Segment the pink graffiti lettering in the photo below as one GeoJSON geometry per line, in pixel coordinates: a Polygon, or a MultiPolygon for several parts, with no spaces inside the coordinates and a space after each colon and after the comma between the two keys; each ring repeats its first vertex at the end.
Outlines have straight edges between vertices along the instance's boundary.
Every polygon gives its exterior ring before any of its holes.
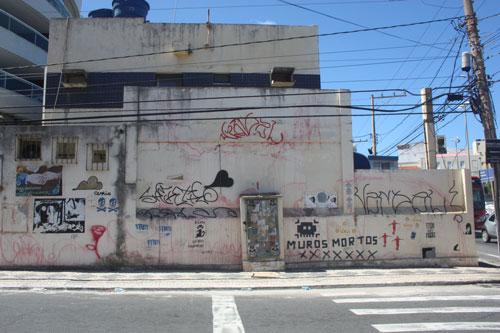
{"type": "Polygon", "coordinates": [[[91,227],[91,231],[94,243],[95,244],[86,244],[86,247],[88,250],[95,251],[96,255],[98,259],[101,259],[98,249],[98,243],[100,239],[103,236],[104,232],[108,229],[104,226],[100,225],[95,225],[91,227]]]}
{"type": "Polygon", "coordinates": [[[254,113],[249,113],[244,119],[236,118],[228,122],[224,122],[221,127],[221,132],[220,137],[224,140],[229,139],[238,140],[245,137],[257,136],[271,144],[280,144],[284,139],[283,133],[280,134],[280,139],[276,140],[272,137],[274,128],[276,121],[267,122],[262,120],[263,119],[250,116],[254,113]]]}
{"type": "Polygon", "coordinates": [[[44,250],[40,244],[31,236],[19,236],[12,244],[12,249],[13,257],[9,260],[6,256],[6,252],[11,252],[4,249],[4,243],[2,238],[0,238],[0,246],[2,258],[5,262],[10,264],[29,265],[41,265],[54,264],[57,258],[55,254],[51,253],[47,256],[44,250]]]}

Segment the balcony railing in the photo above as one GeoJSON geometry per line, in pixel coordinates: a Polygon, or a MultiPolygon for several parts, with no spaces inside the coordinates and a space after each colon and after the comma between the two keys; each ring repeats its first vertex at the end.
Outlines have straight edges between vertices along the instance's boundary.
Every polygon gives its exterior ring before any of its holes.
{"type": "Polygon", "coordinates": [[[13,16],[2,10],[0,10],[0,26],[14,33],[37,46],[47,52],[48,50],[48,39],[44,36],[35,30],[13,16]]]}
{"type": "Polygon", "coordinates": [[[19,94],[35,100],[42,103],[43,101],[43,88],[30,82],[15,76],[7,72],[0,70],[0,88],[2,88],[15,92],[19,94]]]}
{"type": "Polygon", "coordinates": [[[46,0],[64,17],[71,17],[71,15],[67,8],[65,6],[61,1],[62,0],[46,0]]]}

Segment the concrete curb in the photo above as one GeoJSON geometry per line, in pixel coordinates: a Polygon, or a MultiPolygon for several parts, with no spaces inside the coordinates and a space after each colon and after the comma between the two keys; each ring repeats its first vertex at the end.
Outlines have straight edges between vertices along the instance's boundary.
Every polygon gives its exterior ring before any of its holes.
{"type": "MultiPolygon", "coordinates": [[[[455,280],[447,280],[423,281],[419,282],[411,281],[394,281],[387,283],[374,282],[360,283],[323,283],[319,284],[307,282],[287,285],[263,284],[257,285],[245,282],[236,286],[226,286],[208,285],[197,287],[176,283],[179,285],[167,286],[134,286],[126,285],[117,281],[101,281],[107,285],[101,286],[96,286],[91,283],[87,286],[66,286],[61,284],[50,286],[39,283],[28,284],[23,281],[18,282],[19,285],[3,286],[0,283],[0,291],[75,291],[106,292],[148,292],[199,291],[243,291],[264,290],[321,289],[369,288],[382,287],[432,286],[474,285],[481,284],[500,284],[500,278],[491,279],[485,278],[479,278],[459,281],[455,280]]],[[[63,284],[77,283],[79,281],[69,281],[63,284]]],[[[223,283],[225,281],[218,281],[223,283]]]]}
{"type": "Polygon", "coordinates": [[[500,284],[500,279],[496,280],[484,280],[462,281],[441,281],[416,283],[412,282],[405,282],[385,284],[377,284],[373,283],[361,284],[348,284],[340,285],[330,284],[303,286],[267,286],[245,287],[170,287],[138,288],[134,287],[130,288],[114,287],[38,287],[30,286],[8,287],[0,287],[0,291],[70,291],[81,292],[85,291],[90,292],[111,292],[115,293],[134,292],[171,292],[178,291],[182,292],[221,291],[254,291],[287,290],[300,289],[304,290],[319,289],[335,289],[358,288],[393,287],[428,286],[451,286],[483,284],[500,284]]]}
{"type": "Polygon", "coordinates": [[[329,270],[310,272],[281,272],[269,273],[235,272],[226,273],[222,272],[156,272],[152,271],[142,272],[86,272],[64,271],[57,272],[37,271],[0,271],[0,291],[55,291],[134,292],[217,291],[285,290],[300,289],[332,289],[411,286],[436,286],[455,285],[500,284],[500,267],[451,267],[450,268],[390,269],[357,269],[329,270]]]}

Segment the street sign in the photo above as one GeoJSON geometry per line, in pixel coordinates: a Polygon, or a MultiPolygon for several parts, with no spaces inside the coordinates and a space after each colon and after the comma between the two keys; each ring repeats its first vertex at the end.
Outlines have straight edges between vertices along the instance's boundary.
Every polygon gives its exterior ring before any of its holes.
{"type": "Polygon", "coordinates": [[[479,171],[481,182],[484,183],[491,181],[494,181],[493,169],[491,168],[487,169],[482,169],[479,171]]]}
{"type": "Polygon", "coordinates": [[[500,163],[500,140],[487,139],[486,142],[486,163],[500,163]]]}

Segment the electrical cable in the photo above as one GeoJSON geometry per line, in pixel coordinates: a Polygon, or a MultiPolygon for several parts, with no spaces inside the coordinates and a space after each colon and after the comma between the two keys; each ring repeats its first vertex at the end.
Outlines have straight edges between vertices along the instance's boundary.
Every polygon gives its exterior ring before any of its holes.
{"type": "MultiPolygon", "coordinates": [[[[148,103],[159,102],[172,102],[189,101],[212,100],[222,100],[232,99],[253,98],[274,97],[301,96],[327,95],[334,94],[343,94],[368,93],[389,91],[392,92],[404,92],[410,95],[417,96],[421,94],[417,94],[405,89],[392,89],[388,90],[384,89],[366,90],[351,91],[338,89],[336,90],[326,90],[306,92],[288,93],[285,94],[278,91],[273,94],[261,95],[263,94],[253,95],[247,95],[213,96],[190,98],[182,98],[160,99],[147,101],[148,103]]],[[[90,106],[97,104],[94,102],[90,102],[88,103],[79,103],[57,104],[58,108],[70,107],[72,108],[90,106]]],[[[113,101],[109,102],[101,102],[102,105],[131,104],[137,103],[137,101],[113,101]]],[[[35,107],[32,105],[23,105],[21,106],[18,105],[14,106],[6,106],[1,109],[18,109],[28,107],[35,107]]],[[[434,99],[449,95],[448,93],[445,93],[433,98],[434,99]]],[[[50,104],[48,105],[42,105],[42,107],[54,107],[50,104]]],[[[371,111],[371,107],[366,109],[371,111]]],[[[196,89],[201,87],[192,87],[196,89]]],[[[404,111],[404,109],[398,111],[404,111]]]]}
{"type": "Polygon", "coordinates": [[[218,45],[197,47],[186,50],[180,50],[160,51],[138,54],[134,54],[119,56],[98,58],[54,63],[45,65],[32,65],[0,68],[4,70],[15,69],[20,69],[38,67],[67,65],[115,60],[122,59],[127,59],[139,57],[145,57],[159,55],[170,54],[182,51],[188,51],[211,50],[221,48],[241,46],[278,42],[321,37],[326,37],[342,35],[355,33],[375,31],[414,26],[432,23],[443,22],[454,20],[461,17],[451,17],[442,19],[409,23],[371,28],[316,34],[300,36],[296,36],[277,38],[265,40],[243,42],[237,43],[231,43],[218,45]]]}
{"type": "MultiPolygon", "coordinates": [[[[97,125],[107,123],[115,123],[120,124],[124,123],[161,122],[174,122],[197,121],[212,121],[244,119],[287,119],[310,118],[331,118],[354,117],[370,117],[370,114],[328,114],[296,115],[280,115],[258,116],[233,116],[229,117],[199,118],[182,118],[160,119],[152,119],[114,120],[106,120],[104,119],[117,118],[138,118],[138,116],[145,118],[155,116],[164,116],[169,114],[159,113],[153,113],[155,114],[127,115],[112,115],[101,117],[81,117],[77,120],[96,120],[89,122],[81,122],[73,121],[77,118],[67,119],[68,118],[53,119],[27,120],[17,120],[13,122],[0,122],[0,126],[39,125],[47,126],[54,122],[57,125],[72,125],[93,124],[97,125]]],[[[223,112],[223,110],[206,110],[202,112],[223,112]]],[[[239,111],[245,110],[249,111],[250,108],[239,108],[239,111]]],[[[394,116],[405,115],[404,114],[393,114],[394,116]]],[[[299,107],[297,106],[290,106],[290,108],[299,107]]],[[[269,107],[265,108],[258,108],[261,109],[269,109],[269,107]]],[[[453,113],[464,113],[462,111],[453,113]]],[[[233,111],[231,110],[224,110],[226,111],[233,111]]]]}
{"type": "MultiPolygon", "coordinates": [[[[361,25],[351,21],[340,18],[321,12],[296,4],[283,0],[277,0],[279,1],[286,4],[299,8],[303,10],[309,11],[319,15],[327,17],[341,22],[353,25],[359,27],[367,29],[369,29],[369,27],[361,25]]],[[[419,41],[416,41],[391,34],[381,31],[376,31],[390,37],[412,42],[416,44],[425,45],[419,41]]]]}

